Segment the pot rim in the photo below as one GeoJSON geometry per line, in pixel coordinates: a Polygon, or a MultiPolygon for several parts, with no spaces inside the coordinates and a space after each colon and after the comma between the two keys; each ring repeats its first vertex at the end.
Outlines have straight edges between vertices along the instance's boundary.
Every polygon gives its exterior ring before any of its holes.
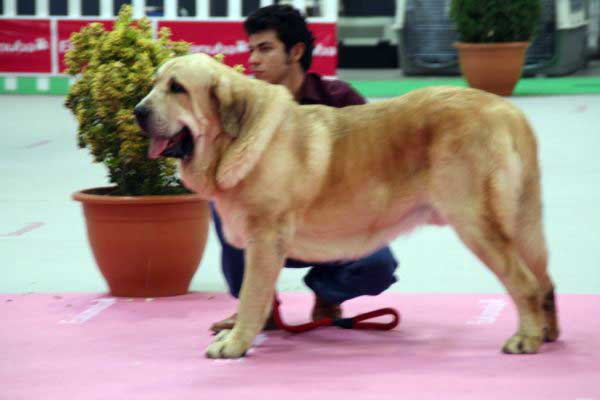
{"type": "Polygon", "coordinates": [[[527,41],[511,42],[494,42],[478,43],[474,43],[457,41],[453,43],[453,47],[458,48],[470,49],[474,49],[481,48],[479,49],[488,48],[511,48],[530,47],[531,42],[527,41]]]}
{"type": "Polygon", "coordinates": [[[205,202],[207,200],[196,194],[184,194],[162,195],[157,195],[153,196],[149,195],[141,196],[112,196],[105,194],[95,194],[89,192],[114,189],[114,187],[96,187],[81,190],[72,194],[72,199],[83,203],[102,204],[113,204],[120,203],[145,205],[150,204],[179,203],[205,202]]]}

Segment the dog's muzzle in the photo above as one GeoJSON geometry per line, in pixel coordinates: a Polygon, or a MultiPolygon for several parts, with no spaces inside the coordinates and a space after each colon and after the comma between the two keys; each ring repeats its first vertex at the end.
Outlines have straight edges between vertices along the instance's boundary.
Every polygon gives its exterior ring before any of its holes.
{"type": "Polygon", "coordinates": [[[138,124],[142,130],[144,135],[150,138],[150,143],[148,151],[148,158],[155,159],[161,157],[172,157],[184,160],[188,159],[193,154],[194,146],[194,141],[189,129],[185,126],[175,135],[170,138],[166,138],[158,136],[154,136],[149,130],[149,118],[152,110],[148,107],[143,105],[139,105],[134,108],[134,114],[138,124]]]}

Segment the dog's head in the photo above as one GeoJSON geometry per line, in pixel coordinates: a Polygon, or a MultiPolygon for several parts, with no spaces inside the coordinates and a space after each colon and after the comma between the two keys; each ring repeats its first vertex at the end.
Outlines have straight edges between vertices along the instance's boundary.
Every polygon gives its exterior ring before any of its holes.
{"type": "Polygon", "coordinates": [[[149,158],[174,157],[180,158],[184,164],[205,163],[219,163],[211,168],[203,168],[212,171],[219,186],[223,189],[234,187],[253,168],[285,115],[285,108],[291,104],[291,96],[285,88],[250,79],[204,54],[192,54],[171,59],[159,68],[151,92],[135,107],[134,114],[145,135],[151,139],[148,154],[149,158]],[[227,135],[227,140],[222,140],[218,143],[226,142],[227,146],[215,146],[218,137],[227,135]]]}
{"type": "Polygon", "coordinates": [[[195,143],[203,135],[214,135],[218,133],[218,120],[215,108],[210,99],[210,95],[215,85],[215,66],[208,56],[191,55],[171,59],[161,66],[158,71],[151,92],[135,107],[134,112],[139,125],[150,140],[148,156],[153,159],[163,156],[169,156],[185,159],[192,157],[195,143]]]}

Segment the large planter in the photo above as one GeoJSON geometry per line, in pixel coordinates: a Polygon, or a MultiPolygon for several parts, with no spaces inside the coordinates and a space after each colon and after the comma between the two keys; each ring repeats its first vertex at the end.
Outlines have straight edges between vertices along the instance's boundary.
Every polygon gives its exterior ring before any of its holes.
{"type": "Polygon", "coordinates": [[[156,297],[178,295],[188,293],[190,283],[201,261],[207,238],[210,215],[208,203],[196,195],[181,195],[126,197],[107,195],[112,188],[97,188],[81,191],[72,195],[75,200],[82,202],[86,222],[88,237],[96,262],[110,289],[111,295],[130,297],[156,297]]]}
{"type": "Polygon", "coordinates": [[[526,42],[491,43],[466,43],[458,42],[454,44],[458,51],[461,70],[467,81],[469,86],[503,96],[510,96],[522,74],[526,51],[530,43],[526,42]]]}

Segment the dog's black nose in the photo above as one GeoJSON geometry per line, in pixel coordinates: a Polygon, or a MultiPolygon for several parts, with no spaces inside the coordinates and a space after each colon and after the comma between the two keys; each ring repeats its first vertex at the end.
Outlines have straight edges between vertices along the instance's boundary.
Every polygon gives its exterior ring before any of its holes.
{"type": "Polygon", "coordinates": [[[145,131],[146,129],[147,120],[151,112],[150,108],[144,105],[137,105],[134,109],[134,114],[138,123],[142,129],[143,130],[145,131]]]}

